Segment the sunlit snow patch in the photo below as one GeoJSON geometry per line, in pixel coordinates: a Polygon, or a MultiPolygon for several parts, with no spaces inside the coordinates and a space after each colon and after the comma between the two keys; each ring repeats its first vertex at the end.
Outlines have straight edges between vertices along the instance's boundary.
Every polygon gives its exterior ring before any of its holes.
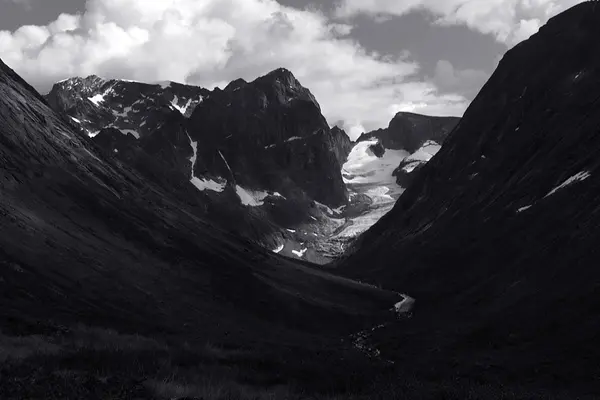
{"type": "Polygon", "coordinates": [[[517,213],[521,213],[531,208],[532,206],[533,205],[530,205],[522,207],[517,210],[517,213]]]}
{"type": "Polygon", "coordinates": [[[89,102],[90,100],[94,105],[99,106],[100,103],[104,101],[104,94],[97,94],[92,97],[88,98],[89,102]]]}
{"type": "Polygon", "coordinates": [[[191,176],[190,181],[198,190],[202,191],[209,190],[217,192],[223,192],[226,186],[226,182],[217,182],[213,180],[208,179],[198,178],[194,176],[194,169],[197,158],[197,142],[192,140],[188,133],[188,137],[193,150],[193,154],[189,160],[192,164],[191,171],[191,176]]]}
{"type": "Polygon", "coordinates": [[[238,185],[236,185],[236,192],[241,201],[243,205],[254,207],[260,206],[264,205],[264,200],[269,194],[263,191],[252,191],[245,189],[238,185]]]}
{"type": "Polygon", "coordinates": [[[396,314],[401,315],[408,313],[411,311],[415,302],[415,299],[407,295],[403,294],[403,300],[395,304],[392,310],[393,310],[396,314]]]}
{"type": "Polygon", "coordinates": [[[127,134],[131,134],[137,139],[141,138],[140,137],[139,133],[137,131],[129,129],[121,129],[121,132],[126,135],[127,134]]]}
{"type": "Polygon", "coordinates": [[[77,123],[81,123],[82,122],[78,119],[74,117],[70,116],[70,117],[73,121],[77,123]]]}
{"type": "Polygon", "coordinates": [[[403,168],[404,172],[410,173],[418,166],[430,161],[430,160],[442,147],[434,141],[429,140],[421,148],[414,153],[407,157],[403,162],[407,163],[403,168]]]}
{"type": "Polygon", "coordinates": [[[192,184],[201,191],[208,190],[219,192],[223,192],[226,187],[226,182],[217,182],[213,180],[201,178],[194,177],[190,180],[192,184]]]}
{"type": "Polygon", "coordinates": [[[302,258],[307,251],[308,249],[306,248],[304,249],[299,251],[293,250],[292,251],[293,254],[300,258],[302,258]]]}
{"type": "Polygon", "coordinates": [[[190,98],[184,106],[179,106],[178,103],[179,101],[178,96],[175,95],[173,100],[171,101],[171,105],[176,109],[184,116],[188,108],[192,102],[192,101],[190,98]]]}
{"type": "Polygon", "coordinates": [[[554,194],[559,190],[560,190],[573,183],[578,181],[582,181],[590,177],[592,175],[587,171],[582,171],[573,176],[569,178],[564,182],[555,188],[550,191],[545,197],[545,198],[550,196],[554,194]]]}

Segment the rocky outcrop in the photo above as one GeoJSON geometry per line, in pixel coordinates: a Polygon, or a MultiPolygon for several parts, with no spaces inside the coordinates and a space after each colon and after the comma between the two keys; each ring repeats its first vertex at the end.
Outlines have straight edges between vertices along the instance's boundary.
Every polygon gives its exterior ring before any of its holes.
{"type": "Polygon", "coordinates": [[[386,150],[379,140],[377,143],[370,145],[368,149],[376,156],[379,158],[383,157],[383,154],[384,156],[386,150]]]}
{"type": "Polygon", "coordinates": [[[345,131],[337,126],[334,126],[331,130],[331,134],[334,148],[333,149],[335,153],[337,159],[340,165],[343,165],[347,160],[348,156],[353,148],[354,144],[350,139],[345,131]]]}

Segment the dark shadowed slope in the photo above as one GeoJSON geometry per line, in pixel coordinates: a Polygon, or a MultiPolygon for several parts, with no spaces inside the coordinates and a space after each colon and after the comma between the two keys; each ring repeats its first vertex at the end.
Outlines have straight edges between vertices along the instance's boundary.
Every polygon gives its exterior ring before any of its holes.
{"type": "Polygon", "coordinates": [[[437,155],[422,170],[398,201],[394,209],[361,238],[354,251],[340,266],[348,275],[387,285],[416,298],[413,321],[399,330],[382,334],[383,347],[404,359],[417,359],[446,375],[475,375],[522,384],[537,381],[563,388],[567,383],[584,391],[597,384],[600,328],[600,278],[598,244],[600,240],[600,59],[600,7],[594,2],[585,2],[552,19],[536,35],[509,51],[437,155]]]}

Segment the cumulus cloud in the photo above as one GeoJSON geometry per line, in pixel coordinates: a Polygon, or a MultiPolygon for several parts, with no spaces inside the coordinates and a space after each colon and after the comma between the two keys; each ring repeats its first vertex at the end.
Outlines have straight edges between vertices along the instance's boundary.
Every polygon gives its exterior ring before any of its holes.
{"type": "Polygon", "coordinates": [[[108,78],[122,78],[148,82],[170,80],[208,87],[225,86],[229,81],[239,78],[250,80],[279,67],[289,68],[302,83],[313,91],[329,121],[343,120],[345,128],[356,136],[365,130],[386,126],[396,110],[411,108],[424,113],[462,114],[468,102],[462,96],[439,93],[434,83],[417,80],[418,65],[405,54],[396,58],[368,52],[348,36],[352,29],[351,25],[332,22],[320,12],[285,7],[273,0],[88,0],[85,12],[80,15],[62,15],[46,26],[24,26],[14,32],[0,31],[0,57],[42,92],[49,90],[52,82],[73,76],[99,75],[108,78]]]}
{"type": "Polygon", "coordinates": [[[337,9],[337,15],[341,17],[350,17],[359,14],[366,14],[378,19],[390,15],[400,16],[416,10],[427,10],[438,18],[436,22],[440,24],[460,24],[485,34],[491,34],[500,42],[510,46],[514,45],[528,38],[534,33],[553,16],[585,0],[343,0],[337,9]]]}

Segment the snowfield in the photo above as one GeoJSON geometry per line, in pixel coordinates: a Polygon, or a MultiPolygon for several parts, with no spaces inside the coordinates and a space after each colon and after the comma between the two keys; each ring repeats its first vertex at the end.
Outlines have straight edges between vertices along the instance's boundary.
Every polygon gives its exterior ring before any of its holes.
{"type": "Polygon", "coordinates": [[[404,150],[393,150],[387,149],[382,157],[378,158],[368,147],[378,144],[377,139],[361,142],[355,145],[342,169],[343,178],[350,192],[351,198],[359,194],[363,194],[369,197],[372,203],[369,210],[362,215],[351,219],[347,227],[336,234],[333,238],[352,238],[358,236],[372,226],[392,208],[399,196],[403,193],[404,189],[396,183],[396,179],[391,173],[411,154],[404,150]]]}
{"type": "Polygon", "coordinates": [[[270,195],[266,192],[262,191],[251,191],[244,188],[236,184],[236,192],[241,201],[243,205],[248,206],[255,207],[264,205],[264,199],[270,195]]]}
{"type": "Polygon", "coordinates": [[[381,186],[392,185],[396,185],[392,172],[398,167],[400,163],[410,155],[406,150],[386,150],[384,156],[379,158],[369,150],[369,147],[378,143],[378,140],[369,140],[357,144],[352,150],[347,161],[343,166],[342,171],[344,178],[344,182],[349,185],[370,184],[370,185],[377,184],[381,186]]]}

